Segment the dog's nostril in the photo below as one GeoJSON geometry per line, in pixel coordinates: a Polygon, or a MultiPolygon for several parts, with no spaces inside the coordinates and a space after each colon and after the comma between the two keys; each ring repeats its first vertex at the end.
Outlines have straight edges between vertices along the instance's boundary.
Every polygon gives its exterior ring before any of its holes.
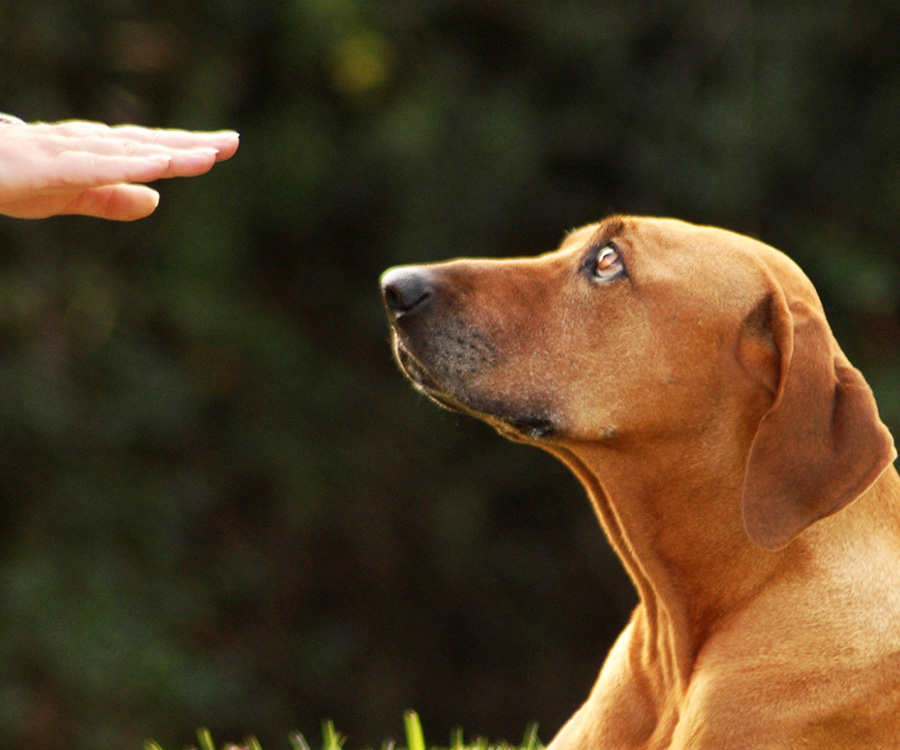
{"type": "Polygon", "coordinates": [[[427,274],[421,269],[400,268],[387,271],[382,277],[381,283],[384,301],[389,310],[396,314],[409,313],[420,307],[432,295],[432,287],[427,274]]]}

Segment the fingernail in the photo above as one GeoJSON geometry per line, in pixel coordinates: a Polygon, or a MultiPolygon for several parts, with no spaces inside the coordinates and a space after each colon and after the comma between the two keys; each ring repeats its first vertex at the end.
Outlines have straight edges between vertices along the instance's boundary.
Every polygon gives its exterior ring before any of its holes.
{"type": "Polygon", "coordinates": [[[196,154],[206,156],[214,156],[218,155],[219,151],[217,149],[206,147],[196,147],[190,150],[196,154]]]}
{"type": "Polygon", "coordinates": [[[167,164],[171,162],[173,157],[169,155],[158,154],[152,155],[146,157],[147,160],[153,162],[161,164],[167,164]]]}

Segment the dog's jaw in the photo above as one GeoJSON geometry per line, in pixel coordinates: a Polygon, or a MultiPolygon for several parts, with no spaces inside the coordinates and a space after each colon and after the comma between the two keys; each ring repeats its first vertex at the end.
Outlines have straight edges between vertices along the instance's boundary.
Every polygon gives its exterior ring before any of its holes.
{"type": "Polygon", "coordinates": [[[516,442],[537,443],[547,441],[559,436],[560,426],[548,408],[525,406],[514,408],[509,405],[470,392],[469,388],[450,389],[442,384],[409,350],[404,344],[401,334],[395,330],[393,337],[393,348],[395,359],[401,371],[417,390],[442,408],[484,421],[492,426],[504,437],[516,442]],[[456,389],[464,392],[456,394],[456,389]]]}

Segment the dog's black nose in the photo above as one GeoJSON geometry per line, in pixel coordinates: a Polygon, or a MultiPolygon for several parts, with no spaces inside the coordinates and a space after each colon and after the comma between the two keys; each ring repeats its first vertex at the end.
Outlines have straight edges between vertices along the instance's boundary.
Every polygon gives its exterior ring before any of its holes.
{"type": "Polygon", "coordinates": [[[430,275],[425,268],[411,266],[404,266],[388,270],[381,276],[381,286],[385,305],[396,316],[412,313],[421,308],[433,294],[433,288],[430,275]]]}

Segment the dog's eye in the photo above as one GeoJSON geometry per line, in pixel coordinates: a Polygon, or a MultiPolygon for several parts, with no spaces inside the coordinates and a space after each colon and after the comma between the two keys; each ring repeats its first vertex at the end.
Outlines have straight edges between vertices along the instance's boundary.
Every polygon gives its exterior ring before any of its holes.
{"type": "Polygon", "coordinates": [[[598,251],[592,271],[593,275],[599,279],[605,280],[613,278],[621,273],[624,269],[623,261],[620,253],[617,248],[612,245],[606,245],[598,251]]]}

